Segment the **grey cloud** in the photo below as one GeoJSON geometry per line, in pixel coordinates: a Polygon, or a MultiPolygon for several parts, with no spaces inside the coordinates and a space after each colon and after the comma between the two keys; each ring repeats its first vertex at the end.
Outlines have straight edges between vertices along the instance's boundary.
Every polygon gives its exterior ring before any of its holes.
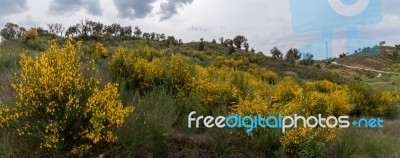
{"type": "Polygon", "coordinates": [[[139,18],[143,18],[150,14],[153,8],[153,6],[151,6],[152,3],[156,1],[157,0],[114,0],[114,3],[118,10],[119,14],[120,17],[125,18],[135,19],[139,18]]]}
{"type": "Polygon", "coordinates": [[[62,14],[68,13],[72,13],[81,9],[86,9],[89,13],[93,15],[98,16],[102,15],[102,12],[101,7],[99,1],[95,0],[53,0],[50,5],[49,9],[51,13],[62,14]]]}
{"type": "Polygon", "coordinates": [[[0,16],[2,16],[17,13],[22,11],[26,9],[27,9],[26,3],[27,5],[27,0],[0,0],[0,16]]]}
{"type": "Polygon", "coordinates": [[[35,18],[29,15],[24,18],[26,19],[22,19],[17,23],[21,26],[26,27],[24,28],[35,27],[40,26],[40,21],[36,21],[35,18]]]}
{"type": "Polygon", "coordinates": [[[200,27],[196,26],[192,26],[188,29],[194,31],[209,31],[207,29],[200,27]]]}
{"type": "Polygon", "coordinates": [[[188,4],[190,4],[194,1],[192,0],[169,0],[166,2],[161,4],[160,6],[162,15],[160,19],[160,21],[166,20],[170,18],[175,14],[177,13],[177,7],[188,4]]]}

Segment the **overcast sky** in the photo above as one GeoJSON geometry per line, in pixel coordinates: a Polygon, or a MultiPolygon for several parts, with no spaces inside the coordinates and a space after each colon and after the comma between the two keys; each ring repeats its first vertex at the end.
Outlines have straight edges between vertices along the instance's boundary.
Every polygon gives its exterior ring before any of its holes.
{"type": "MultiPolygon", "coordinates": [[[[271,48],[276,45],[283,53],[292,47],[300,48],[301,52],[311,52],[318,58],[325,58],[325,41],[322,37],[321,30],[313,30],[312,32],[294,31],[292,15],[299,15],[295,12],[290,12],[296,9],[313,10],[305,7],[311,7],[320,9],[315,15],[321,19],[311,23],[326,23],[326,18],[334,6],[330,8],[324,8],[328,2],[341,1],[348,6],[355,6],[357,2],[368,2],[365,4],[381,3],[381,20],[375,23],[355,26],[358,31],[358,35],[370,37],[377,41],[386,41],[387,45],[400,44],[400,11],[399,7],[400,1],[392,0],[279,0],[39,0],[0,0],[0,25],[4,26],[7,22],[12,22],[25,27],[41,26],[47,29],[46,23],[60,22],[66,27],[77,23],[80,19],[87,18],[93,21],[99,21],[105,24],[119,23],[123,25],[139,26],[145,32],[156,32],[174,36],[186,42],[197,41],[202,38],[208,41],[221,37],[231,38],[239,34],[246,36],[250,44],[256,51],[261,51],[268,56],[271,48]],[[293,1],[319,1],[320,4],[299,6],[293,1]],[[307,43],[312,43],[314,49],[307,49],[307,43]]],[[[333,28],[332,35],[333,42],[328,45],[334,56],[346,50],[346,39],[347,26],[342,26],[337,28],[333,28]]],[[[353,11],[359,10],[361,6],[349,9],[353,11]]],[[[328,21],[338,21],[338,19],[328,19],[328,21]]]]}

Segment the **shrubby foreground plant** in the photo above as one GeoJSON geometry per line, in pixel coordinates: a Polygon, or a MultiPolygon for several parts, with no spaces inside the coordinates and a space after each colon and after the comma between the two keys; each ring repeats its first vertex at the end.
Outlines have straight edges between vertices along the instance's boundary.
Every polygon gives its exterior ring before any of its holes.
{"type": "Polygon", "coordinates": [[[14,106],[1,108],[1,124],[15,128],[20,136],[32,137],[40,142],[38,147],[50,150],[57,150],[66,151],[76,154],[84,154],[89,151],[91,147],[101,142],[114,142],[117,138],[112,131],[114,129],[122,126],[127,115],[133,111],[132,105],[124,108],[118,94],[118,85],[108,83],[103,89],[99,89],[99,81],[93,77],[96,70],[93,60],[84,58],[80,49],[80,42],[73,43],[70,38],[63,47],[59,49],[55,42],[51,42],[50,46],[48,50],[35,57],[30,57],[22,53],[20,64],[21,70],[17,75],[16,83],[12,85],[18,95],[14,106]]]}

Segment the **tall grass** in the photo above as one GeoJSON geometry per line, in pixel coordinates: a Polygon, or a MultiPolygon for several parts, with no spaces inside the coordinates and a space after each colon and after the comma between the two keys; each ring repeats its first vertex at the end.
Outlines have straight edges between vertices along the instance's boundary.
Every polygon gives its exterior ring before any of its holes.
{"type": "Polygon", "coordinates": [[[143,97],[139,99],[139,103],[136,107],[135,112],[128,117],[124,126],[119,132],[119,138],[117,143],[122,147],[118,154],[124,156],[157,156],[166,157],[170,147],[168,137],[171,133],[173,129],[173,125],[177,120],[175,100],[168,95],[167,91],[163,88],[156,88],[143,97]]]}
{"type": "Polygon", "coordinates": [[[0,133],[0,157],[3,158],[8,158],[15,157],[13,147],[13,134],[12,134],[5,129],[2,129],[0,133]]]}
{"type": "Polygon", "coordinates": [[[9,70],[7,70],[3,72],[0,72],[0,101],[1,101],[6,105],[12,105],[14,102],[14,98],[15,100],[16,93],[13,89],[11,85],[13,83],[14,79],[13,75],[13,71],[9,70]]]}
{"type": "Polygon", "coordinates": [[[379,129],[367,129],[352,127],[342,130],[342,134],[339,140],[333,144],[333,151],[331,151],[334,156],[338,158],[351,157],[400,157],[400,149],[399,145],[400,139],[400,120],[395,120],[391,121],[385,120],[383,128],[379,129]]]}
{"type": "Polygon", "coordinates": [[[6,46],[8,47],[2,46],[0,46],[0,73],[5,71],[8,70],[13,70],[19,67],[19,63],[18,65],[19,59],[19,53],[21,52],[21,48],[12,48],[12,46],[6,46]]]}

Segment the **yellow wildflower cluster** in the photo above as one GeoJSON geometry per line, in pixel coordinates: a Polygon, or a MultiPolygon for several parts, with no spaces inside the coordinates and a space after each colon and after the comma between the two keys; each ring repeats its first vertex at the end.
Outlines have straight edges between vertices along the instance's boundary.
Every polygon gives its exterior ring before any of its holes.
{"type": "Polygon", "coordinates": [[[0,101],[0,128],[2,128],[7,122],[8,121],[7,114],[9,112],[9,108],[2,103],[2,101],[0,101]]]}
{"type": "Polygon", "coordinates": [[[54,148],[75,151],[79,148],[87,150],[81,152],[86,152],[90,148],[82,148],[82,145],[90,145],[95,144],[100,141],[110,142],[116,139],[112,133],[112,128],[121,126],[125,118],[132,110],[132,108],[124,108],[121,101],[118,98],[118,93],[117,86],[109,84],[102,90],[97,89],[99,81],[91,76],[95,72],[94,61],[90,60],[86,63],[81,63],[80,41],[74,46],[69,39],[66,43],[60,50],[55,42],[52,42],[47,51],[34,58],[22,54],[20,63],[21,70],[15,84],[12,85],[18,94],[16,103],[8,113],[7,116],[17,122],[17,130],[20,135],[34,135],[42,140],[40,147],[50,149],[54,148]]]}
{"type": "Polygon", "coordinates": [[[392,102],[396,102],[395,98],[398,92],[378,91],[374,90],[366,85],[360,83],[356,83],[352,85],[351,86],[350,97],[351,95],[350,101],[354,106],[355,109],[353,110],[352,114],[357,116],[362,115],[381,116],[385,114],[390,106],[392,106],[392,102]]]}
{"type": "MultiPolygon", "coordinates": [[[[290,78],[286,77],[276,85],[270,87],[269,95],[265,96],[256,95],[253,99],[241,99],[234,111],[240,115],[244,116],[247,115],[254,116],[261,113],[263,116],[276,115],[281,114],[285,116],[292,116],[296,114],[307,117],[310,116],[318,116],[319,113],[326,117],[332,115],[337,116],[344,115],[348,115],[352,109],[349,98],[349,91],[346,87],[342,87],[334,83],[327,81],[306,82],[303,86],[298,84],[290,78]]],[[[307,128],[299,127],[301,128],[292,129],[288,131],[280,138],[280,142],[284,145],[288,152],[291,152],[298,148],[301,142],[307,139],[315,139],[324,142],[329,142],[334,140],[337,136],[338,129],[334,128],[307,128]]]]}
{"type": "MultiPolygon", "coordinates": [[[[183,97],[189,93],[196,93],[200,95],[202,104],[205,109],[203,110],[208,110],[214,106],[227,105],[236,105],[240,97],[252,97],[258,94],[265,97],[269,92],[268,83],[274,82],[278,79],[278,75],[265,69],[257,70],[256,74],[235,70],[235,68],[224,64],[220,67],[211,65],[206,67],[198,65],[191,66],[183,55],[178,54],[166,55],[161,55],[166,51],[156,51],[147,47],[143,47],[135,50],[128,50],[124,48],[118,48],[111,57],[110,62],[110,66],[114,73],[124,77],[141,89],[146,89],[159,83],[163,83],[169,85],[178,97],[183,97]],[[260,79],[257,75],[261,77],[260,79]]],[[[239,62],[242,60],[233,60],[229,62],[239,62]]]]}
{"type": "Polygon", "coordinates": [[[243,64],[244,63],[242,59],[236,60],[232,58],[227,59],[221,60],[223,61],[223,65],[225,65],[231,67],[237,67],[243,64]]]}
{"type": "Polygon", "coordinates": [[[275,73],[264,68],[258,68],[256,69],[249,69],[248,72],[249,72],[258,78],[260,78],[265,81],[270,82],[268,83],[273,84],[277,82],[278,80],[278,75],[275,73]]]}
{"type": "Polygon", "coordinates": [[[170,79],[173,87],[177,89],[189,90],[192,88],[190,84],[191,84],[193,80],[191,74],[191,68],[184,58],[180,55],[177,55],[173,54],[170,59],[167,63],[167,66],[166,71],[168,79],[170,79]]]}
{"type": "Polygon", "coordinates": [[[103,90],[95,89],[91,97],[88,99],[84,113],[84,116],[91,119],[89,121],[93,129],[91,130],[87,129],[83,132],[83,136],[88,139],[95,143],[99,142],[100,140],[104,140],[107,142],[113,142],[116,138],[111,131],[112,127],[121,127],[124,122],[124,117],[134,110],[132,107],[125,109],[124,110],[121,100],[117,99],[119,98],[118,92],[117,85],[107,84],[103,90]],[[107,108],[107,111],[103,110],[107,108]]]}
{"type": "Polygon", "coordinates": [[[230,74],[234,73],[231,68],[225,67],[219,69],[211,66],[206,68],[197,65],[194,69],[193,86],[194,87],[193,91],[200,94],[203,106],[208,107],[208,106],[225,105],[229,105],[234,104],[233,102],[238,99],[238,95],[239,90],[231,84],[233,78],[230,74]]]}
{"type": "Polygon", "coordinates": [[[89,44],[87,50],[88,52],[97,56],[100,56],[104,58],[108,57],[108,50],[104,47],[102,43],[97,43],[99,42],[95,43],[89,44]]]}
{"type": "Polygon", "coordinates": [[[166,75],[166,71],[164,67],[165,63],[165,60],[156,56],[160,56],[159,55],[151,53],[155,50],[152,50],[148,47],[143,47],[145,48],[134,50],[128,50],[124,48],[119,48],[115,51],[110,60],[110,66],[116,75],[129,79],[130,82],[134,83],[135,86],[142,89],[147,89],[155,84],[159,84],[165,76],[166,75]]]}

